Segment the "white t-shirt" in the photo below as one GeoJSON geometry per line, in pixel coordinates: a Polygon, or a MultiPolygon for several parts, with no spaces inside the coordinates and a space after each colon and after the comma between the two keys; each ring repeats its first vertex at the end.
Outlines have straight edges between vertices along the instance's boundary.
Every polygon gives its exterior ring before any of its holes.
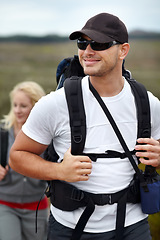
{"type": "MultiPolygon", "coordinates": [[[[57,91],[52,92],[46,96],[41,98],[32,110],[30,115],[27,121],[24,125],[22,129],[25,134],[36,141],[43,144],[49,144],[53,137],[55,150],[62,160],[64,154],[70,146],[70,131],[68,111],[67,105],[63,88],[57,91]]],[[[84,77],[82,81],[83,97],[86,114],[87,128],[87,132],[84,153],[103,153],[107,150],[113,150],[121,152],[124,152],[109,122],[99,104],[89,89],[88,81],[88,77],[84,77]]],[[[117,158],[99,158],[96,162],[92,162],[92,172],[88,181],[72,183],[74,185],[83,190],[94,193],[115,193],[127,187],[132,179],[135,172],[134,171],[128,158],[123,159],[117,158]]],[[[135,146],[137,134],[137,122],[135,102],[131,89],[127,81],[125,81],[124,87],[118,95],[111,97],[102,97],[117,124],[130,150],[133,150],[135,146]]],[[[96,206],[94,212],[91,216],[86,226],[84,231],[89,232],[105,232],[115,229],[117,204],[112,205],[96,206]]],[[[51,210],[56,220],[67,227],[74,228],[80,217],[84,209],[78,209],[72,212],[61,211],[53,206],[51,206],[51,210]]],[[[160,101],[149,92],[149,96],[151,108],[151,113],[152,137],[156,139],[160,139],[160,126],[159,122],[160,110],[160,101]]],[[[127,204],[125,226],[133,224],[145,218],[147,216],[141,212],[140,204],[127,204]]]]}

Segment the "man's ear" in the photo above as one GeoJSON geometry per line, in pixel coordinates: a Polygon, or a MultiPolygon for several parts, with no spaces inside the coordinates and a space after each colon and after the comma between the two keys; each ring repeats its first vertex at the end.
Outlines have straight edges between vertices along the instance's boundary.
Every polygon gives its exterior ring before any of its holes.
{"type": "Polygon", "coordinates": [[[129,43],[123,43],[125,44],[121,44],[120,47],[120,55],[119,56],[122,61],[127,55],[129,51],[130,47],[129,43]]]}

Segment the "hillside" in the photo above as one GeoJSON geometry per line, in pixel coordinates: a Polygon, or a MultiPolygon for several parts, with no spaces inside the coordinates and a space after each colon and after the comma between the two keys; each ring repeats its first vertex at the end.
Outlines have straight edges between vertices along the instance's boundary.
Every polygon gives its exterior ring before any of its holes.
{"type": "MultiPolygon", "coordinates": [[[[38,36],[20,35],[4,36],[0,36],[0,42],[13,42],[30,43],[50,43],[65,42],[69,41],[69,40],[68,36],[60,36],[56,34],[52,34],[50,35],[42,36],[38,36]]],[[[160,40],[160,32],[148,32],[141,30],[134,30],[136,31],[129,32],[129,39],[147,39],[151,40],[152,39],[156,40],[160,40]]]]}

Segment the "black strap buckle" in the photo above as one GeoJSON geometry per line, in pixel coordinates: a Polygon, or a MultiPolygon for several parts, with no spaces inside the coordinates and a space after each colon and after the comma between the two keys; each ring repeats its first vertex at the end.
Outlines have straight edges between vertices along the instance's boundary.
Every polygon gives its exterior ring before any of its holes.
{"type": "Polygon", "coordinates": [[[113,204],[112,194],[96,194],[90,195],[92,194],[88,195],[91,197],[95,205],[99,205],[102,206],[108,204],[110,205],[113,204]]]}
{"type": "Polygon", "coordinates": [[[71,193],[71,197],[69,197],[73,200],[78,201],[82,201],[80,200],[84,199],[84,192],[78,189],[73,189],[71,193]]]}
{"type": "Polygon", "coordinates": [[[111,205],[112,203],[112,195],[110,194],[102,194],[101,199],[101,204],[103,205],[107,204],[111,205]]]}

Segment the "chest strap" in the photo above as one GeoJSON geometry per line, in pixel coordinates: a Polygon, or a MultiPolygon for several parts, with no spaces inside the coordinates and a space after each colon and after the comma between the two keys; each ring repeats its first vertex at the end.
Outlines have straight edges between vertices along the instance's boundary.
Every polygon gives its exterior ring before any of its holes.
{"type": "MultiPolygon", "coordinates": [[[[80,155],[87,156],[93,161],[96,162],[97,160],[97,158],[118,158],[122,159],[127,158],[127,156],[125,152],[121,153],[121,152],[110,150],[108,150],[104,153],[83,153],[80,155]]],[[[135,150],[131,151],[130,150],[131,155],[135,155],[136,150],[135,152],[135,150]]]]}

